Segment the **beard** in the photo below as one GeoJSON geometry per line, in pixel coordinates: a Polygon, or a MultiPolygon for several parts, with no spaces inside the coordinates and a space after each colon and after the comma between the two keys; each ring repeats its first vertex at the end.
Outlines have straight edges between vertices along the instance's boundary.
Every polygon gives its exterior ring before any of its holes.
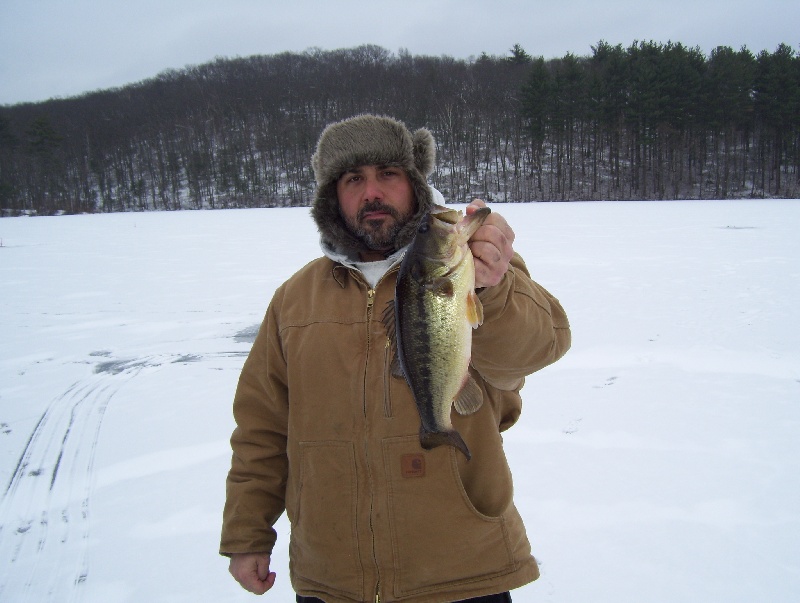
{"type": "Polygon", "coordinates": [[[413,209],[406,212],[401,212],[389,205],[376,201],[365,204],[354,219],[343,216],[349,230],[364,246],[369,251],[385,251],[393,249],[395,240],[398,234],[411,218],[413,214],[413,209]],[[378,211],[386,213],[389,217],[371,220],[364,217],[367,213],[378,211]]]}

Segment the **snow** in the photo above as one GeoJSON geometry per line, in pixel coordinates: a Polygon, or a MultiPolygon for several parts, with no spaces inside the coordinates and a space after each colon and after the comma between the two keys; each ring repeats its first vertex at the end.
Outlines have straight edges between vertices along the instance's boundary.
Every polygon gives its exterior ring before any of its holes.
{"type": "MultiPolygon", "coordinates": [[[[516,497],[543,574],[538,581],[513,593],[515,602],[794,602],[800,592],[800,437],[800,203],[786,200],[752,201],[617,202],[493,205],[516,228],[516,244],[537,280],[562,300],[573,326],[573,348],[560,362],[527,379],[523,419],[504,436],[515,479],[516,497]]],[[[318,253],[316,232],[305,208],[13,218],[0,219],[0,485],[0,601],[155,602],[253,601],[227,574],[227,560],[216,554],[232,423],[230,404],[241,366],[274,288],[318,253]]],[[[293,601],[288,578],[286,522],[282,520],[273,564],[279,579],[266,600],[293,601]]]]}

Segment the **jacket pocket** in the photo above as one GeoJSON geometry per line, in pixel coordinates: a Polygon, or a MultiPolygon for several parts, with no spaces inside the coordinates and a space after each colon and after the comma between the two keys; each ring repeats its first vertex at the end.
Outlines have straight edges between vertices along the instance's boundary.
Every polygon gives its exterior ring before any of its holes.
{"type": "Polygon", "coordinates": [[[295,510],[292,518],[290,548],[291,571],[293,584],[310,583],[360,599],[362,594],[362,578],[356,532],[357,490],[355,456],[351,442],[322,441],[318,442],[300,442],[300,469],[295,510]]]}
{"type": "Polygon", "coordinates": [[[516,568],[505,516],[491,517],[482,514],[470,502],[459,476],[455,448],[441,446],[429,451],[421,450],[417,436],[407,436],[385,440],[383,449],[385,468],[388,480],[388,504],[394,563],[394,594],[398,597],[422,593],[450,584],[478,581],[512,572],[516,568]],[[410,457],[418,459],[416,472],[403,471],[410,457]]]}

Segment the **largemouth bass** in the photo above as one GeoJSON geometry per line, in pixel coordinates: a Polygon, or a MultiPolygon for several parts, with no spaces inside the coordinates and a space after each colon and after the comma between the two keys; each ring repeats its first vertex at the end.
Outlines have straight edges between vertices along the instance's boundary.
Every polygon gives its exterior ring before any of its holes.
{"type": "Polygon", "coordinates": [[[437,206],[424,217],[399,269],[394,304],[389,307],[385,319],[396,352],[393,372],[404,377],[413,394],[421,418],[420,443],[425,450],[446,444],[457,448],[470,460],[471,454],[461,435],[453,428],[450,416],[452,407],[463,416],[476,412],[483,403],[482,391],[468,371],[471,354],[472,330],[483,322],[483,309],[475,291],[475,276],[474,261],[467,242],[490,213],[490,208],[481,208],[469,217],[451,208],[437,206]]]}

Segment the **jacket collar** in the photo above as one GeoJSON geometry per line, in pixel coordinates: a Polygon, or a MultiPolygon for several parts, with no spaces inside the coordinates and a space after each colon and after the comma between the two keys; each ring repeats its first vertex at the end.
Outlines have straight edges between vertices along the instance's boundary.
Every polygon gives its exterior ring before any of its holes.
{"type": "Polygon", "coordinates": [[[323,254],[337,264],[356,271],[360,273],[371,288],[374,288],[380,280],[391,268],[400,263],[408,247],[408,245],[398,250],[383,260],[368,262],[360,262],[354,254],[349,254],[342,249],[336,250],[323,239],[321,239],[320,244],[323,254]]]}

